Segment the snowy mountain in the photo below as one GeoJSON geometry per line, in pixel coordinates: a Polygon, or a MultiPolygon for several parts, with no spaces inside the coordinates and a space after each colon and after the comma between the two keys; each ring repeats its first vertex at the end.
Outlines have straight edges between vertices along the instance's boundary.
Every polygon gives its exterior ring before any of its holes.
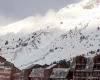
{"type": "Polygon", "coordinates": [[[100,10],[100,6],[99,4],[100,0],[90,0],[90,2],[78,2],[80,3],[70,5],[62,9],[61,9],[57,12],[50,11],[43,17],[39,16],[35,17],[30,17],[26,19],[20,21],[6,26],[1,28],[0,31],[1,36],[0,37],[0,55],[4,57],[9,61],[13,63],[14,63],[14,65],[20,69],[23,69],[33,64],[42,64],[40,65],[46,64],[50,64],[55,61],[63,60],[64,59],[68,60],[72,57],[76,56],[77,55],[83,55],[81,54],[87,55],[91,55],[100,52],[100,10]],[[93,7],[89,8],[85,7],[88,6],[92,6],[90,5],[94,5],[93,7]]]}

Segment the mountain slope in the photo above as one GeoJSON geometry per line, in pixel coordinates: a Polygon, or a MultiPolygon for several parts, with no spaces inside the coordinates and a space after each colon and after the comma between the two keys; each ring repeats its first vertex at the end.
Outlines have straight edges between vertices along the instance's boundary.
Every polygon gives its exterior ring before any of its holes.
{"type": "MultiPolygon", "coordinates": [[[[40,21],[39,26],[37,29],[35,29],[37,26],[34,28],[32,21],[33,18],[24,20],[27,23],[27,20],[29,24],[25,26],[20,24],[25,23],[25,22],[21,21],[17,23],[11,24],[13,28],[14,25],[19,25],[23,28],[19,29],[22,30],[29,27],[28,26],[28,25],[31,27],[29,31],[30,31],[29,34],[25,34],[24,31],[20,32],[19,30],[18,33],[10,33],[13,32],[14,31],[8,31],[10,32],[9,34],[1,36],[0,39],[0,50],[1,56],[5,57],[7,60],[13,63],[14,63],[14,65],[20,69],[23,69],[33,64],[42,64],[40,65],[46,64],[50,64],[55,61],[58,61],[64,59],[68,60],[72,57],[77,56],[75,55],[80,55],[84,54],[85,55],[89,55],[100,52],[100,10],[99,12],[100,6],[98,5],[97,7],[97,5],[93,7],[88,9],[83,7],[83,4],[81,7],[79,3],[74,5],[70,5],[68,9],[67,7],[60,10],[55,14],[57,16],[49,17],[41,18],[46,20],[44,21],[40,21]],[[78,9],[82,10],[76,13],[76,14],[71,12],[78,11],[76,10],[78,9]],[[69,15],[71,13],[71,14],[68,18],[68,13],[69,15]],[[42,27],[40,25],[44,25],[42,27]],[[32,29],[34,30],[31,30],[32,29]]],[[[8,25],[7,28],[7,29],[12,27],[8,25]]],[[[97,4],[94,2],[90,4],[97,4]]],[[[5,29],[6,31],[6,26],[5,29]]],[[[38,20],[37,22],[39,22],[38,20]]]]}

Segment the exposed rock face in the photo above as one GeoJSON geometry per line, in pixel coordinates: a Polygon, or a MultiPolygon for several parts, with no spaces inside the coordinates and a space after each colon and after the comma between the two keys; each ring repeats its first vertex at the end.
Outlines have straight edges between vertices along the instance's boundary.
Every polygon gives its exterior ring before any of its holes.
{"type": "Polygon", "coordinates": [[[85,9],[91,9],[95,7],[100,5],[100,0],[90,0],[87,2],[86,3],[83,7],[85,9]]]}

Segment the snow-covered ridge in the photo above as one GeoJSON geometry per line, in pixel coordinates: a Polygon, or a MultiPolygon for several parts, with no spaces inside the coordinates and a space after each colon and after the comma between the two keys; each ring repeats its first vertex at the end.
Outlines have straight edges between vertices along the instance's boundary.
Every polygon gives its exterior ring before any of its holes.
{"type": "MultiPolygon", "coordinates": [[[[8,25],[0,28],[0,36],[3,35],[5,35],[9,33],[17,33],[22,32],[27,33],[31,32],[30,33],[34,31],[36,31],[40,29],[42,29],[49,25],[50,26],[57,26],[57,27],[62,25],[58,24],[60,23],[58,22],[65,21],[66,25],[70,24],[71,23],[77,23],[74,21],[80,21],[75,19],[79,19],[83,16],[84,18],[84,14],[86,18],[87,16],[85,15],[90,12],[91,14],[91,10],[94,8],[97,8],[99,6],[100,0],[84,0],[80,2],[75,4],[68,5],[58,11],[57,12],[53,10],[49,10],[45,15],[45,16],[38,15],[36,16],[32,16],[27,18],[14,23],[8,25]],[[93,8],[88,9],[83,7],[88,6],[89,6],[91,5],[89,4],[94,5],[93,8]]],[[[65,27],[66,26],[62,27],[65,28],[65,27]]],[[[72,28],[71,25],[70,27],[72,28]]]]}
{"type": "Polygon", "coordinates": [[[90,9],[96,7],[100,5],[100,0],[85,0],[83,6],[85,9],[90,9]]]}
{"type": "Polygon", "coordinates": [[[66,7],[62,9],[57,12],[50,12],[44,17],[31,17],[15,23],[7,26],[3,28],[1,29],[3,36],[0,37],[0,52],[1,56],[5,57],[7,60],[13,63],[14,63],[14,65],[20,69],[23,69],[33,64],[50,64],[55,61],[58,61],[63,59],[67,59],[67,60],[74,56],[83,54],[88,55],[100,52],[100,11],[100,7],[99,5],[94,7],[95,8],[88,9],[84,8],[78,3],[79,4],[72,5],[68,8],[69,7],[66,7]],[[23,33],[27,31],[28,32],[29,30],[29,33],[23,33]],[[3,33],[3,29],[4,29],[4,32],[6,33],[3,33]]]}

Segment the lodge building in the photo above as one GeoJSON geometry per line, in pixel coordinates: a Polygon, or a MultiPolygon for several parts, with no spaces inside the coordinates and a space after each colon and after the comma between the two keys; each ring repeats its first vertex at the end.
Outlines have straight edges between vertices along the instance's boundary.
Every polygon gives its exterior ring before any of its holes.
{"type": "Polygon", "coordinates": [[[90,58],[92,57],[86,58],[82,56],[77,56],[74,61],[75,61],[75,65],[74,63],[75,66],[73,72],[73,80],[100,80],[100,55],[95,55],[97,56],[90,58]]]}
{"type": "Polygon", "coordinates": [[[16,79],[15,79],[13,75],[16,73],[18,73],[16,72],[20,70],[18,69],[11,63],[7,61],[6,62],[6,58],[5,60],[4,58],[0,56],[0,80],[18,80],[16,79]]]}
{"type": "Polygon", "coordinates": [[[11,64],[11,63],[6,61],[6,59],[5,59],[0,56],[0,80],[11,80],[12,76],[11,77],[12,73],[12,70],[13,64],[11,64]]]}
{"type": "Polygon", "coordinates": [[[79,56],[74,57],[72,62],[70,62],[70,66],[69,66],[64,62],[48,65],[32,65],[29,67],[23,70],[20,70],[17,68],[11,63],[7,61],[4,58],[0,57],[0,80],[100,80],[100,55],[96,55],[91,57],[86,57],[81,55],[79,56]]]}

